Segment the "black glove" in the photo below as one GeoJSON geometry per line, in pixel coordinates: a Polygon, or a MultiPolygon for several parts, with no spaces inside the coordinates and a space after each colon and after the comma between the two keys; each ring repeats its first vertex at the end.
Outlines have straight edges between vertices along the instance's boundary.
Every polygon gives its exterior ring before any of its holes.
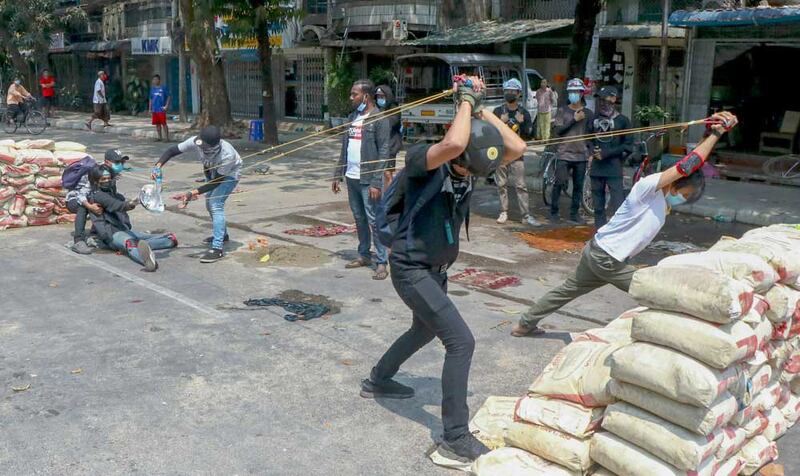
{"type": "Polygon", "coordinates": [[[471,104],[473,113],[479,113],[483,108],[484,91],[477,92],[473,89],[462,84],[458,89],[458,100],[459,104],[462,102],[467,102],[471,104]]]}
{"type": "Polygon", "coordinates": [[[136,205],[137,207],[138,200],[136,199],[132,199],[128,201],[127,200],[125,210],[128,211],[135,209],[136,205]]]}

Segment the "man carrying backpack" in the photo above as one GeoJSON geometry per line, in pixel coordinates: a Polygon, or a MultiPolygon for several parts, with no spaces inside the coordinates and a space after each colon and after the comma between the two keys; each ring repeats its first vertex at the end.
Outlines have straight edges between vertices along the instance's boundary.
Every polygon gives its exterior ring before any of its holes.
{"type": "Polygon", "coordinates": [[[442,376],[442,417],[445,439],[431,456],[435,463],[455,467],[467,467],[475,458],[489,451],[468,430],[467,384],[475,340],[467,325],[446,293],[447,271],[459,254],[459,236],[462,223],[468,223],[469,206],[474,184],[473,175],[484,177],[495,171],[497,167],[521,156],[526,146],[525,142],[490,111],[482,108],[483,84],[479,78],[472,77],[458,88],[458,111],[450,128],[441,142],[434,144],[417,144],[408,150],[404,167],[385,192],[376,217],[377,228],[384,243],[391,244],[390,266],[392,282],[398,294],[413,313],[411,327],[387,351],[372,370],[369,378],[362,381],[360,395],[365,398],[410,398],[415,394],[413,389],[393,380],[401,365],[436,336],[444,343],[446,353],[442,376]],[[383,233],[386,222],[394,223],[392,233],[383,233]],[[395,221],[387,215],[397,216],[395,221]]]}
{"type": "MultiPolygon", "coordinates": [[[[103,207],[88,200],[88,195],[91,190],[88,174],[97,164],[94,158],[88,155],[83,159],[67,167],[62,176],[62,186],[68,190],[66,197],[66,204],[69,211],[77,216],[74,225],[74,243],[71,249],[78,254],[89,254],[93,253],[93,248],[87,244],[85,229],[88,211],[98,216],[103,213],[103,207]]],[[[129,156],[123,156],[118,149],[108,149],[105,153],[103,164],[113,171],[116,178],[124,169],[124,163],[129,160],[129,156]]]]}

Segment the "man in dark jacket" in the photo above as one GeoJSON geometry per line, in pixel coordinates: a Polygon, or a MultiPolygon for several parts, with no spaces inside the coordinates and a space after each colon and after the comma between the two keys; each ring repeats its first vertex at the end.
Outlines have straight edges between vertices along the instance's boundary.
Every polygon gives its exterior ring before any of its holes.
{"type": "MultiPolygon", "coordinates": [[[[596,138],[591,141],[592,151],[592,157],[589,174],[591,179],[592,198],[594,209],[595,228],[599,229],[607,223],[607,212],[613,215],[621,204],[624,198],[622,163],[625,157],[631,153],[633,145],[633,137],[629,134],[615,136],[596,138]],[[606,211],[606,189],[610,190],[610,202],[606,211]]],[[[630,129],[630,122],[628,118],[617,111],[615,105],[618,96],[616,88],[610,86],[605,86],[597,93],[597,113],[586,129],[588,133],[603,133],[621,130],[630,129]]]]}
{"type": "Polygon", "coordinates": [[[377,265],[373,279],[383,280],[387,278],[388,250],[380,242],[374,230],[375,222],[374,207],[381,196],[383,185],[383,171],[387,168],[390,152],[390,127],[388,121],[371,119],[380,112],[374,101],[375,86],[371,81],[362,79],[355,82],[351,88],[350,99],[355,110],[348,118],[350,126],[343,139],[339,162],[335,172],[332,190],[335,194],[341,191],[341,181],[345,176],[350,207],[355,219],[359,241],[358,252],[360,257],[345,266],[349,269],[370,266],[372,262],[369,243],[374,240],[377,258],[377,265]]]}
{"type": "Polygon", "coordinates": [[[104,165],[98,165],[89,172],[89,178],[91,189],[88,195],[88,200],[102,207],[102,213],[98,214],[90,213],[90,217],[99,238],[105,247],[125,253],[130,259],[144,267],[146,271],[153,272],[159,268],[153,250],[169,249],[177,246],[177,237],[173,234],[155,235],[133,231],[128,211],[135,209],[136,204],[135,200],[126,200],[124,196],[117,192],[113,178],[114,172],[108,167],[104,165]]]}
{"type": "MultiPolygon", "coordinates": [[[[389,160],[387,164],[388,170],[384,171],[384,186],[386,187],[392,180],[396,166],[396,156],[402,148],[402,129],[401,116],[399,113],[393,114],[391,114],[385,118],[390,127],[390,141],[389,160]]],[[[389,86],[384,84],[377,87],[376,92],[376,104],[382,112],[399,107],[392,90],[389,86]]]]}

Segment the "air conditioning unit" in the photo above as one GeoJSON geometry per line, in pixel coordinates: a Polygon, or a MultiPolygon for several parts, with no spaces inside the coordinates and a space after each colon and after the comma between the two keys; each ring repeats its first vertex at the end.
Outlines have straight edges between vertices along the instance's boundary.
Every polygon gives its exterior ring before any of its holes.
{"type": "Polygon", "coordinates": [[[400,41],[408,38],[408,29],[406,20],[395,19],[387,22],[382,22],[381,29],[381,39],[388,40],[390,39],[400,41]]]}

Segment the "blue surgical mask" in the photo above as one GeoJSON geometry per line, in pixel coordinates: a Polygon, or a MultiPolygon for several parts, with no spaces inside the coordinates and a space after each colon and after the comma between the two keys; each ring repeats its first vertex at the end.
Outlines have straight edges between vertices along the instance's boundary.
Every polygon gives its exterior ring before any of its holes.
{"type": "Polygon", "coordinates": [[[357,106],[357,112],[361,113],[365,110],[367,105],[365,104],[367,103],[363,102],[357,106]]]}
{"type": "Polygon", "coordinates": [[[674,194],[671,192],[665,196],[666,201],[670,207],[674,207],[686,203],[687,199],[680,193],[674,194]]]}
{"type": "Polygon", "coordinates": [[[378,98],[376,102],[378,107],[383,108],[386,106],[386,99],[384,98],[378,98]]]}
{"type": "Polygon", "coordinates": [[[569,93],[568,96],[568,100],[570,104],[575,104],[579,102],[581,98],[581,94],[579,93],[569,93]]]}
{"type": "Polygon", "coordinates": [[[124,164],[120,162],[121,163],[114,163],[111,168],[114,174],[119,174],[123,172],[124,170],[124,164]]]}

